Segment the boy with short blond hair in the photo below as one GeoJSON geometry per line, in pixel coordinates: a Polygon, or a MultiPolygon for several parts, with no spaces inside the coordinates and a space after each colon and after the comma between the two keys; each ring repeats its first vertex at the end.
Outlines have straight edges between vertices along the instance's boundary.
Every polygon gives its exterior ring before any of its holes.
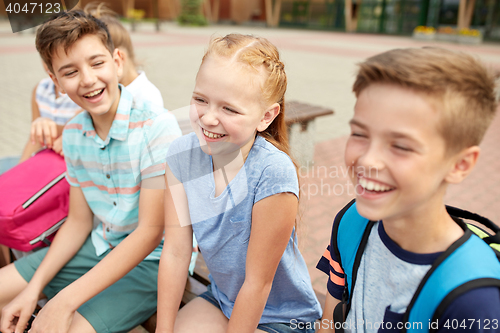
{"type": "Polygon", "coordinates": [[[0,306],[2,310],[0,328],[2,332],[22,332],[40,297],[46,296],[50,299],[33,322],[32,332],[125,332],[144,321],[156,311],[157,277],[158,266],[163,240],[163,189],[164,159],[170,142],[181,134],[173,115],[162,108],[146,107],[132,100],[132,95],[117,82],[122,70],[122,62],[104,24],[90,15],[77,10],[62,13],[43,24],[37,33],[36,47],[50,71],[50,75],[56,85],[84,110],[68,123],[63,133],[63,149],[67,165],[67,180],[71,184],[69,215],[50,246],[1,269],[0,274],[0,306]],[[92,231],[93,214],[103,222],[92,231]]]}
{"type": "Polygon", "coordinates": [[[354,115],[350,122],[351,133],[346,146],[345,161],[356,189],[356,198],[339,212],[333,226],[331,243],[317,267],[329,275],[327,300],[319,332],[331,332],[343,327],[348,332],[420,331],[500,332],[500,264],[493,249],[470,232],[462,220],[449,215],[443,201],[448,184],[459,184],[473,170],[480,152],[479,144],[494,116],[497,108],[494,78],[477,60],[467,55],[437,48],[393,50],[370,58],[361,64],[353,89],[357,98],[354,115]],[[347,305],[344,311],[341,300],[347,305]]]}

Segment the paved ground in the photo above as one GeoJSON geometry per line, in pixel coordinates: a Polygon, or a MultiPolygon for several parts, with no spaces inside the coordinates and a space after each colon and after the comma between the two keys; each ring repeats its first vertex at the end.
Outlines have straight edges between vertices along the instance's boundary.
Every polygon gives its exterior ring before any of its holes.
{"type": "MultiPolygon", "coordinates": [[[[355,99],[351,90],[357,63],[372,55],[394,48],[431,45],[466,51],[480,58],[495,70],[500,70],[500,44],[484,44],[480,46],[465,46],[437,42],[425,43],[402,37],[349,34],[317,31],[233,26],[215,26],[200,28],[181,28],[172,23],[164,23],[160,33],[154,33],[152,25],[142,24],[132,36],[137,55],[150,79],[162,92],[166,107],[171,110],[180,118],[186,118],[186,113],[178,109],[186,106],[190,98],[196,73],[210,36],[233,32],[250,33],[266,37],[276,44],[282,53],[289,79],[287,98],[324,106],[335,110],[335,115],[326,117],[316,122],[315,164],[301,170],[303,189],[303,215],[301,221],[301,248],[311,273],[315,288],[323,290],[326,278],[313,268],[328,243],[332,221],[335,214],[350,198],[346,179],[342,176],[343,164],[343,149],[348,131],[347,122],[351,117],[355,99]]],[[[30,33],[12,34],[8,22],[0,20],[0,157],[18,155],[28,138],[30,119],[30,100],[31,92],[36,83],[45,76],[34,46],[34,35],[30,33]]],[[[475,171],[464,184],[450,189],[447,199],[449,203],[481,213],[500,222],[500,187],[496,187],[500,182],[500,151],[497,146],[500,141],[500,119],[497,118],[482,146],[484,152],[475,171]]]]}

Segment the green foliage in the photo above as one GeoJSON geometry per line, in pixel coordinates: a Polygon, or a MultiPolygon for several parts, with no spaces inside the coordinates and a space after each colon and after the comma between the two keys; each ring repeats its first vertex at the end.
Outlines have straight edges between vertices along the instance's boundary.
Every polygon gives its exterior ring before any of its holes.
{"type": "Polygon", "coordinates": [[[203,26],[207,25],[207,21],[205,17],[202,13],[203,0],[181,0],[181,13],[178,18],[178,22],[183,25],[203,26]]]}

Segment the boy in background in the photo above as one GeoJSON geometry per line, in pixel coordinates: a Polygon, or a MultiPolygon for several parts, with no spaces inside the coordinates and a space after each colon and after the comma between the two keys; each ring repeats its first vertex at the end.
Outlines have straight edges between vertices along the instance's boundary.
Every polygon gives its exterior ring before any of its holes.
{"type": "Polygon", "coordinates": [[[169,143],[181,133],[173,115],[149,104],[136,103],[129,92],[117,82],[123,71],[123,64],[104,23],[80,11],[69,11],[60,14],[42,25],[37,31],[36,46],[56,85],[84,110],[69,122],[65,128],[63,138],[63,150],[67,165],[67,179],[71,186],[69,215],[50,246],[0,269],[0,305],[2,309],[0,328],[2,332],[22,332],[36,305],[38,299],[45,296],[50,299],[34,321],[30,332],[120,332],[129,330],[145,320],[156,311],[157,273],[163,234],[163,187],[164,161],[169,143]],[[93,213],[102,223],[92,231],[93,213]]]}
{"type": "Polygon", "coordinates": [[[380,332],[418,326],[424,332],[435,327],[440,331],[448,331],[499,332],[500,296],[500,265],[492,249],[468,230],[464,223],[448,214],[443,201],[448,185],[461,183],[474,168],[480,152],[479,144],[494,116],[497,106],[494,90],[494,79],[479,62],[467,55],[436,48],[393,50],[373,57],[361,64],[353,89],[357,98],[354,115],[350,122],[351,134],[346,146],[345,161],[356,190],[356,203],[352,202],[339,213],[334,223],[331,243],[317,267],[329,275],[327,299],[320,332],[332,332],[345,320],[344,328],[349,332],[380,332]],[[435,300],[442,310],[433,313],[437,306],[430,301],[440,292],[424,285],[434,279],[447,288],[447,281],[478,271],[484,272],[484,283],[473,285],[468,282],[443,298],[435,300]],[[458,273],[451,273],[438,265],[446,260],[458,259],[458,273]],[[345,319],[341,304],[336,310],[340,315],[334,322],[333,311],[344,297],[350,309],[345,319]],[[357,256],[357,244],[366,244],[361,257],[357,256]],[[423,296],[413,301],[413,295],[417,292],[423,296]],[[438,319],[436,327],[429,326],[433,319],[438,319]],[[473,256],[470,264],[463,252],[473,256]],[[438,278],[432,275],[437,271],[442,275],[438,278]],[[425,320],[412,322],[417,317],[425,320]],[[350,235],[359,236],[355,241],[350,235]]]}

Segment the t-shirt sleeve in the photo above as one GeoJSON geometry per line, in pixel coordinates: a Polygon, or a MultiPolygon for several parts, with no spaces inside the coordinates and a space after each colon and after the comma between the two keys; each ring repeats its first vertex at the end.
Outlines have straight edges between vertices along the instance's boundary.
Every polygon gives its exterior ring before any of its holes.
{"type": "Polygon", "coordinates": [[[449,332],[478,332],[500,333],[500,288],[496,287],[481,287],[469,291],[457,297],[448,307],[438,321],[438,333],[449,332]]]}
{"type": "Polygon", "coordinates": [[[165,172],[165,157],[171,143],[177,138],[181,136],[181,131],[173,114],[166,112],[156,117],[149,129],[144,132],[145,140],[143,149],[141,155],[140,165],[141,175],[141,179],[145,179],[163,175],[165,172]]]}
{"type": "Polygon", "coordinates": [[[345,276],[343,270],[339,264],[334,252],[331,249],[331,245],[329,245],[322,256],[317,265],[316,268],[328,275],[329,277],[327,284],[327,289],[331,296],[341,301],[343,295],[345,282],[345,276]]]}
{"type": "Polygon", "coordinates": [[[299,187],[297,173],[294,165],[288,156],[282,152],[268,156],[266,159],[264,167],[257,185],[255,188],[255,196],[254,203],[272,195],[289,192],[298,197],[299,195],[299,187]]]}
{"type": "Polygon", "coordinates": [[[169,147],[166,156],[166,163],[172,173],[178,181],[183,182],[182,172],[187,170],[185,170],[187,165],[190,161],[192,149],[189,145],[190,139],[188,134],[179,138],[173,141],[169,147]]]}

